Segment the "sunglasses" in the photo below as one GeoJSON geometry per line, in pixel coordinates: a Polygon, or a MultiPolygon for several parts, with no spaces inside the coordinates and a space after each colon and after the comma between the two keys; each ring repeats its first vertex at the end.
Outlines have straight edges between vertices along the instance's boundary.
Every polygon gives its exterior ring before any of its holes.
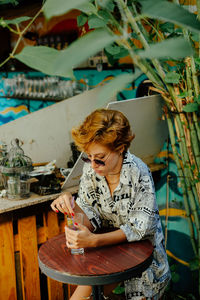
{"type": "Polygon", "coordinates": [[[94,162],[96,165],[101,166],[105,166],[105,163],[109,156],[110,156],[111,152],[110,152],[105,161],[104,161],[97,159],[92,160],[87,157],[81,157],[81,158],[84,162],[89,163],[94,162]]]}

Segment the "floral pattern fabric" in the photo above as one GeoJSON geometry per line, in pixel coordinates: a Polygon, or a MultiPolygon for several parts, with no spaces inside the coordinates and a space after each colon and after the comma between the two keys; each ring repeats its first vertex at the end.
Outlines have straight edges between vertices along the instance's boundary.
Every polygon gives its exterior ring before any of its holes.
{"type": "Polygon", "coordinates": [[[151,264],[147,270],[143,272],[139,278],[133,278],[125,282],[125,292],[127,300],[139,300],[143,298],[150,299],[153,297],[158,300],[162,295],[170,279],[170,272],[164,245],[164,238],[155,197],[155,193],[153,181],[150,171],[144,162],[128,151],[124,156],[123,164],[120,175],[120,182],[114,191],[112,197],[105,178],[95,173],[90,164],[85,164],[83,170],[83,174],[81,178],[78,196],[76,200],[77,204],[81,207],[88,217],[96,230],[103,227],[108,227],[121,228],[125,234],[129,242],[136,241],[143,239],[149,239],[152,243],[154,247],[153,260],[151,264]]]}

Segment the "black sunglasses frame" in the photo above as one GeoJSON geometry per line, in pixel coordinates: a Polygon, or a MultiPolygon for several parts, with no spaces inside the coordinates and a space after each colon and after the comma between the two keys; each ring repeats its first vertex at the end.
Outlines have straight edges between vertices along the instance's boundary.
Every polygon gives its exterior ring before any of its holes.
{"type": "Polygon", "coordinates": [[[92,160],[87,157],[81,157],[82,160],[87,163],[92,163],[90,162],[94,161],[96,165],[103,166],[105,166],[105,162],[101,160],[97,159],[92,160]]]}
{"type": "Polygon", "coordinates": [[[95,162],[96,165],[101,166],[105,166],[105,163],[109,156],[110,156],[111,152],[110,152],[107,157],[105,161],[99,160],[101,159],[96,159],[92,160],[87,157],[81,157],[82,160],[87,163],[91,163],[92,161],[95,162]]]}

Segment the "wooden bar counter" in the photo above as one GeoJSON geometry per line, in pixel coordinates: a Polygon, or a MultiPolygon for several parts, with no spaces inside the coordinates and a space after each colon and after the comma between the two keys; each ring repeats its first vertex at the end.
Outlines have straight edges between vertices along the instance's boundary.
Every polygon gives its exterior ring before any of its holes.
{"type": "MultiPolygon", "coordinates": [[[[66,299],[70,294],[70,287],[63,287],[63,284],[50,279],[46,279],[44,275],[40,273],[38,262],[38,250],[39,246],[50,238],[64,231],[65,220],[63,214],[53,212],[50,207],[51,203],[59,194],[41,196],[31,193],[29,198],[24,199],[10,200],[6,198],[0,198],[0,294],[0,298],[6,300],[61,300],[66,299]]],[[[76,192],[78,188],[74,187],[71,192],[76,192]]]]}

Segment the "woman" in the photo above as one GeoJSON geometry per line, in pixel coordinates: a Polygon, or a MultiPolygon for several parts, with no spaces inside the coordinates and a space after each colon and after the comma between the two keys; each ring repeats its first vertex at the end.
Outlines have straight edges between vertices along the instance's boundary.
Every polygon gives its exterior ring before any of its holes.
{"type": "MultiPolygon", "coordinates": [[[[152,243],[154,247],[154,258],[149,268],[143,272],[141,278],[134,278],[125,282],[125,290],[126,298],[130,300],[152,299],[157,300],[162,296],[170,278],[170,273],[166,254],[164,246],[164,239],[158,209],[156,204],[154,188],[151,174],[147,166],[138,158],[129,152],[128,149],[134,136],[131,132],[129,123],[126,117],[119,111],[103,109],[99,109],[90,114],[79,127],[72,130],[72,136],[78,148],[87,155],[83,158],[85,162],[90,162],[84,165],[83,172],[80,182],[79,193],[73,207],[72,195],[68,192],[64,193],[51,204],[52,209],[57,212],[74,215],[79,211],[83,211],[86,215],[84,225],[78,224],[79,231],[73,231],[67,228],[67,244],[69,248],[94,247],[120,243],[126,241],[130,242],[148,238],[152,243]],[[98,229],[109,227],[111,232],[102,233],[98,233],[98,229]]],[[[87,286],[78,286],[70,300],[91,299],[91,287],[87,286]]]]}

